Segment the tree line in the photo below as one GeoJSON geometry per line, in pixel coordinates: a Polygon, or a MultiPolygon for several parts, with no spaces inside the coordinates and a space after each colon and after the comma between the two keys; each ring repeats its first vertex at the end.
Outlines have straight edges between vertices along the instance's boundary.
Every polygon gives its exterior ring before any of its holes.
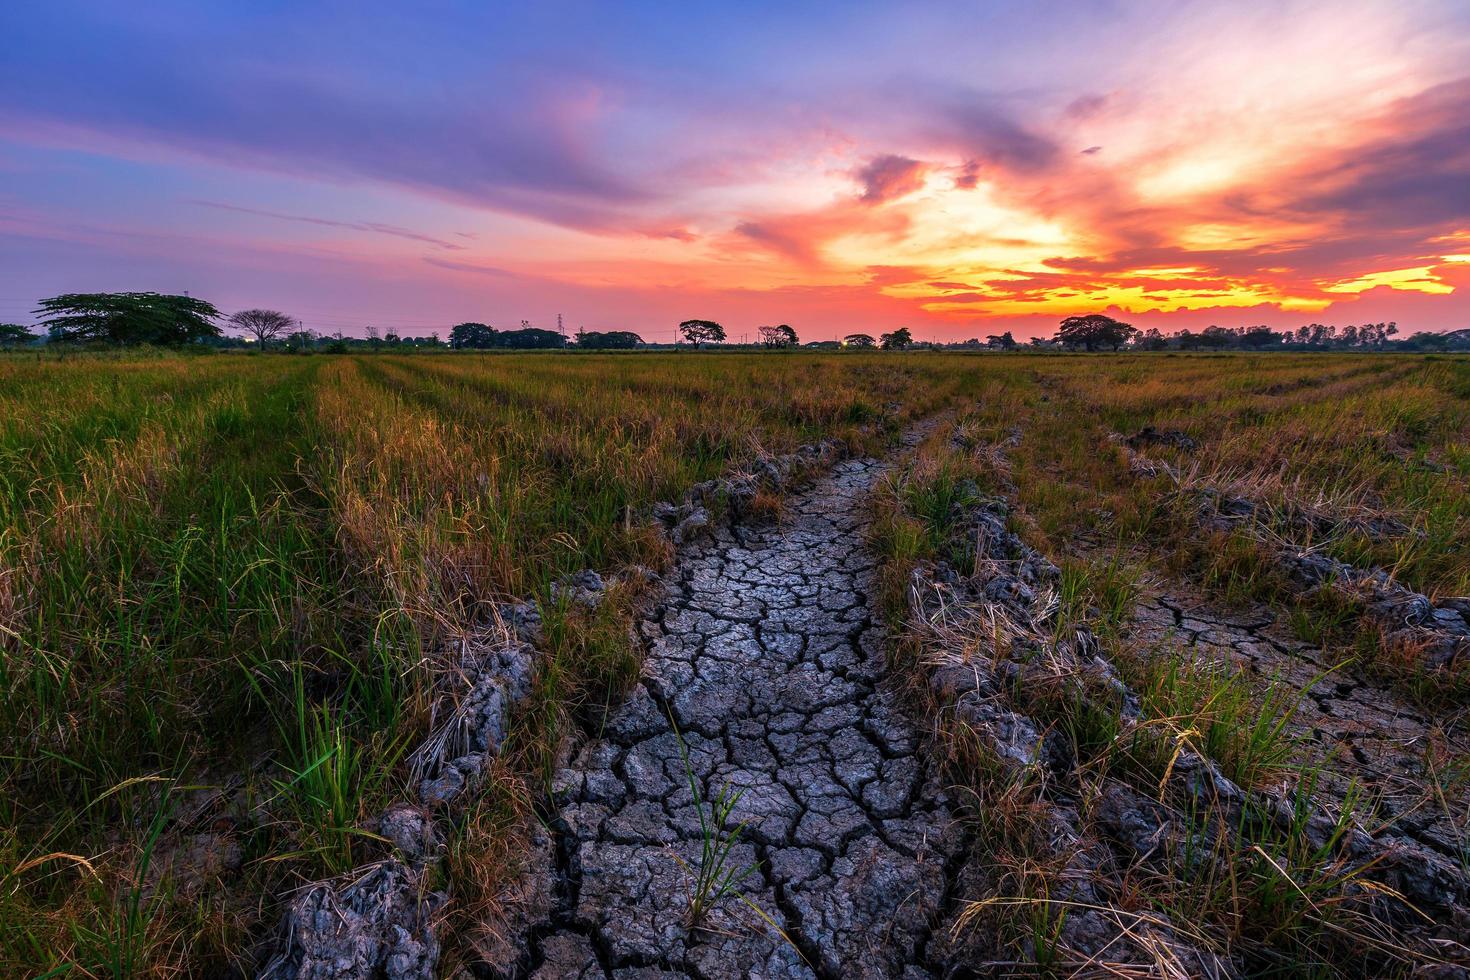
{"type": "MultiPolygon", "coordinates": [[[[633,331],[580,331],[572,338],[522,322],[518,329],[497,329],[482,322],[463,322],[450,328],[446,343],[437,333],[413,338],[367,326],[365,338],[327,337],[302,327],[300,321],[276,309],[245,309],[226,316],[207,301],[185,295],[129,292],[60,295],[41,300],[36,311],[50,343],[118,346],[207,344],[217,346],[246,346],[242,340],[225,336],[224,329],[236,330],[260,349],[344,351],[389,348],[423,348],[536,350],[543,349],[629,350],[648,345],[633,331]]],[[[1232,328],[1210,326],[1198,332],[1185,329],[1167,335],[1155,328],[1144,331],[1102,313],[1066,317],[1053,337],[1017,343],[1010,331],[957,344],[917,346],[908,327],[881,334],[850,333],[841,340],[807,343],[805,347],[904,350],[914,346],[998,350],[1029,349],[1108,350],[1376,350],[1429,351],[1470,350],[1470,328],[1444,333],[1420,332],[1399,340],[1397,323],[1387,322],[1338,327],[1316,323],[1281,331],[1263,325],[1232,328]]],[[[696,348],[727,342],[726,328],[711,319],[688,319],[678,324],[676,338],[696,348]]],[[[770,350],[802,347],[797,332],[789,323],[757,328],[758,343],[770,350]]],[[[0,348],[35,343],[42,338],[26,326],[0,323],[0,348]]]]}
{"type": "MultiPolygon", "coordinates": [[[[1420,332],[1401,340],[1392,340],[1399,332],[1396,322],[1369,323],[1342,328],[1316,323],[1281,331],[1262,325],[1230,328],[1212,325],[1198,332],[1185,329],[1166,335],[1156,328],[1141,331],[1128,324],[1100,314],[1066,317],[1052,341],[1032,340],[1031,346],[1058,346],[1069,349],[1081,348],[1090,351],[1101,349],[1120,350],[1126,348],[1148,351],[1181,350],[1240,350],[1257,351],[1398,350],[1405,351],[1470,349],[1470,329],[1442,333],[1420,332]]],[[[999,347],[1017,346],[1007,333],[999,347]]]]}

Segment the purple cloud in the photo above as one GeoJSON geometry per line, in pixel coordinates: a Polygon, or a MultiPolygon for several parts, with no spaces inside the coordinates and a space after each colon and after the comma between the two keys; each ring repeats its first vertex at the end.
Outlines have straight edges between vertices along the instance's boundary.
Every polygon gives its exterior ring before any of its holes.
{"type": "Polygon", "coordinates": [[[853,173],[854,178],[864,187],[860,199],[866,203],[877,204],[902,197],[922,187],[924,175],[928,169],[926,164],[903,156],[889,154],[876,157],[853,173]]]}

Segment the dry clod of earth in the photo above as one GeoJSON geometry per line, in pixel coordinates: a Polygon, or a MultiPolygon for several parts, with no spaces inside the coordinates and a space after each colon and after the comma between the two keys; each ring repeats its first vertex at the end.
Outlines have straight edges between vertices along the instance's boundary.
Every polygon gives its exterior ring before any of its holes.
{"type": "Polygon", "coordinates": [[[1129,446],[1136,449],[1157,445],[1169,446],[1187,452],[1194,452],[1198,447],[1196,441],[1185,433],[1177,430],[1159,430],[1149,424],[1126,440],[1129,446]]]}
{"type": "Polygon", "coordinates": [[[802,446],[788,454],[762,456],[752,463],[749,471],[693,485],[679,503],[661,502],[652,507],[652,516],[664,529],[671,543],[676,546],[688,543],[711,529],[713,511],[720,511],[731,517],[740,517],[761,490],[779,491],[812,470],[827,465],[841,453],[842,447],[831,440],[802,446]]]}
{"type": "Polygon", "coordinates": [[[1283,565],[1296,582],[1307,588],[1331,587],[1362,603],[1364,616],[1382,630],[1385,644],[1416,651],[1428,669],[1442,668],[1470,659],[1470,598],[1454,597],[1435,601],[1402,585],[1381,568],[1363,569],[1311,550],[1284,548],[1279,553],[1283,565]]]}
{"type": "Polygon", "coordinates": [[[560,904],[537,932],[530,976],[925,977],[933,924],[946,904],[951,860],[959,849],[949,798],[921,753],[921,739],[884,686],[881,632],[873,619],[874,560],[864,549],[862,498],[882,467],[872,460],[848,460],[790,500],[780,526],[715,528],[707,540],[682,552],[659,605],[639,627],[650,648],[641,684],[595,736],[576,746],[556,780],[561,835],[560,904]],[[752,872],[699,923],[688,921],[691,880],[701,856],[701,804],[690,788],[690,773],[706,802],[728,785],[741,792],[730,821],[744,824],[728,865],[752,872]]]}
{"type": "Polygon", "coordinates": [[[434,980],[440,947],[429,924],[444,896],[425,892],[423,873],[392,859],[355,872],[347,879],[308,886],[293,900],[287,913],[285,949],[262,971],[264,980],[338,980],[379,975],[391,980],[434,980]]]}

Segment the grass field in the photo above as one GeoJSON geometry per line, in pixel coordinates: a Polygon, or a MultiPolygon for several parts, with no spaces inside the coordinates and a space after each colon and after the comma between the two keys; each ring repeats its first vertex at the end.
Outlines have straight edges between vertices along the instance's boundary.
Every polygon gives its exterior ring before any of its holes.
{"type": "MultiPolygon", "coordinates": [[[[1136,960],[1116,964],[1120,975],[1188,975],[1215,958],[1249,975],[1407,976],[1443,954],[1460,963],[1466,951],[1409,940],[1383,911],[1351,897],[1385,886],[1393,843],[1350,859],[1344,840],[1357,827],[1386,842],[1418,834],[1460,876],[1470,865],[1466,658],[1433,668],[1388,638],[1335,590],[1302,588],[1285,572],[1279,556],[1314,549],[1361,568],[1380,567],[1433,601],[1470,591],[1466,495],[1470,365],[1464,360],[1267,357],[1019,361],[1015,371],[992,370],[980,397],[934,431],[878,493],[874,544],[885,557],[885,602],[900,640],[898,659],[933,712],[956,777],[974,796],[978,856],[992,890],[962,918],[964,931],[1003,937],[989,955],[1034,960],[1059,976],[1088,968],[1067,921],[1093,912],[1067,900],[1082,879],[1117,917],[1133,924],[1136,960]],[[940,668],[977,665],[985,677],[1008,662],[1019,677],[997,697],[1005,713],[1052,735],[1053,760],[1016,768],[993,730],[967,716],[940,668]],[[953,570],[976,618],[937,621],[916,604],[936,562],[953,570]],[[1059,570],[1054,581],[1029,577],[1034,566],[968,517],[997,500],[1003,525],[1059,570]],[[1200,795],[1175,770],[1191,760],[1233,781],[1240,797],[1200,795]],[[1159,599],[1199,619],[1152,630],[1134,614],[1159,599]],[[1118,848],[1120,812],[1159,830],[1137,853],[1118,848]],[[1057,849],[1057,826],[1068,826],[1084,843],[1112,839],[1113,848],[1057,849]],[[1211,521],[1223,497],[1254,504],[1244,520],[1211,521]],[[1376,735],[1371,727],[1422,712],[1414,732],[1376,735]],[[1264,816],[1280,800],[1292,800],[1298,824],[1264,816]],[[1323,841],[1305,828],[1318,811],[1333,829],[1323,841]],[[1127,438],[1153,426],[1152,441],[1127,438]],[[1164,466],[1137,467],[1141,453],[1164,466]],[[1371,701],[1373,718],[1353,719],[1371,701]],[[1227,649],[1221,662],[1200,654],[1227,649]]],[[[1450,919],[1409,899],[1426,921],[1450,919]]]]}
{"type": "MultiPolygon", "coordinates": [[[[357,823],[402,792],[405,753],[423,734],[440,654],[508,600],[542,603],[549,666],[497,775],[505,800],[534,799],[559,731],[584,703],[613,698],[636,676],[638,653],[627,637],[633,594],[587,622],[551,600],[550,584],[577,570],[667,565],[670,548],[649,517],[650,505],[768,453],[831,437],[858,453],[887,454],[910,423],[942,414],[948,421],[889,510],[884,546],[895,583],[920,559],[956,555],[948,519],[974,490],[1011,495],[1025,539],[1063,566],[1080,616],[1121,625],[1139,563],[1187,582],[1224,602],[1274,605],[1305,639],[1356,658],[1449,719],[1463,704],[1454,667],[1424,682],[1325,599],[1306,600],[1281,580],[1269,558],[1279,542],[1316,546],[1352,565],[1381,567],[1429,598],[1470,594],[1470,359],[1363,355],[1103,356],[680,353],[626,355],[0,356],[0,973],[117,976],[239,969],[291,885],[348,870],[383,850],[357,823]],[[1260,504],[1254,518],[1231,531],[1200,529],[1180,488],[1223,488],[1260,504]],[[1147,426],[1184,433],[1197,448],[1146,447],[1183,477],[1140,477],[1118,440],[1147,426]],[[227,847],[187,868],[175,840],[203,820],[227,847]],[[1013,449],[989,456],[945,448],[998,446],[1018,432],[1013,449]],[[1370,533],[1347,517],[1378,520],[1393,531],[1370,533]]],[[[1284,764],[1255,745],[1225,746],[1245,783],[1284,764]]],[[[1211,903],[1208,914],[1269,932],[1271,920],[1211,903]]],[[[1163,692],[1186,683],[1139,664],[1133,680],[1163,692]]],[[[475,864],[475,852],[459,850],[451,865],[475,864]]]]}
{"type": "MultiPolygon", "coordinates": [[[[86,357],[0,360],[0,643],[3,654],[4,813],[0,813],[0,969],[22,973],[71,963],[98,974],[222,961],[240,952],[264,913],[257,900],[290,880],[347,870],[375,845],[354,833],[354,821],[395,794],[402,751],[422,732],[435,652],[505,599],[546,598],[548,585],[564,572],[666,562],[666,547],[647,525],[646,506],[765,452],[831,436],[874,450],[906,421],[937,409],[971,383],[959,361],[897,365],[875,358],[710,356],[707,357],[86,357]],[[156,825],[177,821],[210,786],[232,795],[245,878],[224,890],[207,881],[175,903],[148,878],[156,825]]],[[[548,742],[568,701],[601,696],[625,683],[636,662],[616,629],[555,634],[567,654],[555,699],[524,741],[548,742]]]]}

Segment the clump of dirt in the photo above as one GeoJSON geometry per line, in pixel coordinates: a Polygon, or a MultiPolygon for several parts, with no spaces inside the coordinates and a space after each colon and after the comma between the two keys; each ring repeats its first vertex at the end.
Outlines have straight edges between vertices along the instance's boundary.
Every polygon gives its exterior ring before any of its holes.
{"type": "Polygon", "coordinates": [[[1279,562],[1295,581],[1307,588],[1331,588],[1361,604],[1363,616],[1380,628],[1385,645],[1414,652],[1426,667],[1433,670],[1470,662],[1470,598],[1454,597],[1432,600],[1394,580],[1388,572],[1379,568],[1363,569],[1315,551],[1283,547],[1276,552],[1279,562]]]}
{"type": "Polygon", "coordinates": [[[737,519],[746,513],[762,491],[781,492],[805,476],[828,465],[842,453],[843,447],[834,441],[825,441],[815,444],[805,445],[788,454],[759,456],[745,470],[696,484],[677,502],[661,502],[654,505],[651,512],[674,546],[686,544],[709,532],[715,516],[720,514],[737,519]]]}
{"type": "Polygon", "coordinates": [[[379,975],[389,980],[435,980],[440,948],[431,925],[432,916],[445,899],[442,894],[427,890],[423,870],[415,870],[393,859],[357,871],[343,881],[318,883],[305,888],[291,901],[284,925],[286,936],[283,950],[262,970],[264,980],[338,980],[379,975]]]}
{"type": "Polygon", "coordinates": [[[1187,434],[1179,430],[1166,429],[1160,430],[1151,425],[1147,425],[1126,440],[1129,446],[1136,449],[1161,445],[1187,452],[1194,452],[1198,447],[1198,443],[1187,434]]]}

